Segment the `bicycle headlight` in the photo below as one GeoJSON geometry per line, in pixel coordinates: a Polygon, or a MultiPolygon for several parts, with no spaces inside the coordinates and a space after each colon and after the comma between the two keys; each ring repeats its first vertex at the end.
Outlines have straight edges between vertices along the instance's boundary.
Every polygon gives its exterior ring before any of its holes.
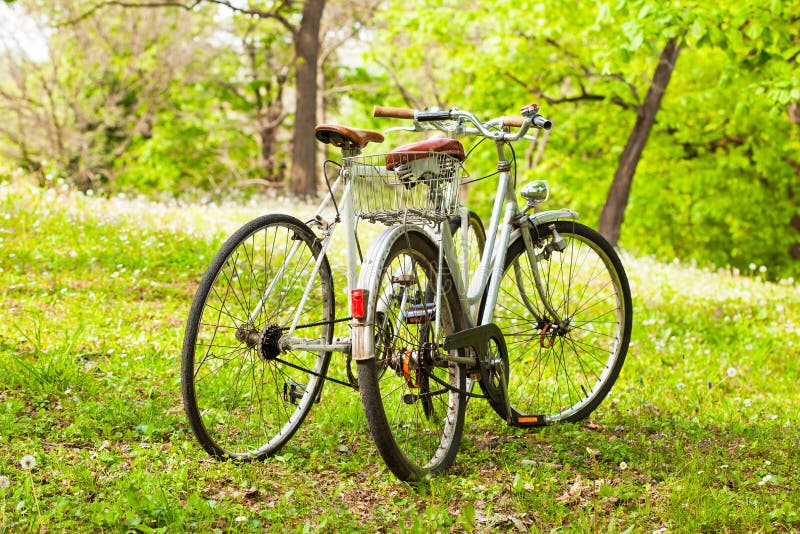
{"type": "Polygon", "coordinates": [[[549,196],[549,188],[547,180],[536,180],[525,185],[521,190],[522,197],[526,200],[529,205],[537,204],[546,201],[549,196]]]}

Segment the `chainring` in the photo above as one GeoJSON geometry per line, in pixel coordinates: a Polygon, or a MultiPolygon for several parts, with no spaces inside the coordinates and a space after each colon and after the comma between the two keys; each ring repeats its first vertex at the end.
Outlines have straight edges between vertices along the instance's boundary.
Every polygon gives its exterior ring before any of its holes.
{"type": "Polygon", "coordinates": [[[479,356],[479,363],[481,370],[480,386],[489,403],[502,418],[508,419],[507,387],[509,379],[509,365],[508,352],[504,340],[493,336],[488,339],[486,353],[479,356]]]}

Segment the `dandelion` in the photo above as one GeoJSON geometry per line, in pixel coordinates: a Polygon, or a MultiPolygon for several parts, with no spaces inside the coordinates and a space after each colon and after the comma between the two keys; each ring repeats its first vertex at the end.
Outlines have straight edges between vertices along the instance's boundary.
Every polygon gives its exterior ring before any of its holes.
{"type": "Polygon", "coordinates": [[[33,475],[32,471],[36,465],[36,460],[34,456],[26,453],[20,460],[20,465],[22,469],[28,471],[28,478],[27,482],[30,486],[30,491],[33,497],[37,513],[37,528],[41,517],[40,507],[35,485],[33,481],[33,475]]]}
{"type": "Polygon", "coordinates": [[[20,460],[20,464],[23,469],[28,470],[32,470],[36,465],[36,460],[34,456],[28,454],[23,456],[20,460]]]}
{"type": "Polygon", "coordinates": [[[733,378],[737,376],[738,372],[736,368],[731,366],[730,368],[729,366],[726,372],[728,377],[733,378]]]}
{"type": "Polygon", "coordinates": [[[766,474],[758,483],[758,486],[763,486],[767,484],[768,483],[772,484],[776,484],[777,483],[777,479],[774,475],[770,474],[766,474]]]}
{"type": "Polygon", "coordinates": [[[9,487],[10,485],[10,479],[6,476],[0,476],[0,489],[4,489],[9,487]]]}

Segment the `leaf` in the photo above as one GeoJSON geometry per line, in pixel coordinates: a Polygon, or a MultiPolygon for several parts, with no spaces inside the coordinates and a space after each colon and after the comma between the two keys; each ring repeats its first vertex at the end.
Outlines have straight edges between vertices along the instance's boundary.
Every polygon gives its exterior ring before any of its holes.
{"type": "Polygon", "coordinates": [[[595,24],[600,24],[611,20],[609,4],[605,3],[600,5],[598,11],[598,15],[596,19],[595,24]]]}
{"type": "Polygon", "coordinates": [[[613,487],[606,484],[602,484],[598,490],[598,495],[603,498],[607,497],[611,497],[615,496],[615,491],[613,487]]]}
{"type": "Polygon", "coordinates": [[[745,30],[745,35],[753,40],[757,40],[761,36],[763,29],[762,25],[759,21],[755,20],[749,24],[745,30]]]}
{"type": "Polygon", "coordinates": [[[706,36],[707,32],[705,25],[701,24],[699,20],[695,20],[688,30],[686,38],[689,43],[697,46],[702,38],[706,36]]]}
{"type": "Polygon", "coordinates": [[[789,48],[782,53],[781,56],[783,59],[788,61],[797,55],[800,54],[800,45],[797,46],[789,48]]]}

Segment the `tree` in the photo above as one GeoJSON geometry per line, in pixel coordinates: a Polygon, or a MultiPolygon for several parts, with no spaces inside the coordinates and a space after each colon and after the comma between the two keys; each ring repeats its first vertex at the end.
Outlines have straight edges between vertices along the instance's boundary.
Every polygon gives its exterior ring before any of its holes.
{"type": "MultiPolygon", "coordinates": [[[[798,240],[789,222],[796,213],[796,173],[786,158],[798,149],[797,135],[789,130],[784,107],[796,99],[797,8],[780,3],[732,2],[686,6],[645,0],[596,5],[594,10],[572,0],[556,0],[543,4],[525,5],[509,0],[487,1],[469,12],[445,0],[424,2],[426,9],[415,15],[406,2],[391,4],[383,16],[387,30],[375,40],[392,44],[373,53],[378,58],[392,57],[392,63],[384,62],[390,79],[402,81],[395,103],[411,94],[428,106],[441,102],[480,111],[482,115],[505,114],[535,98],[555,124],[544,160],[536,172],[551,179],[553,198],[578,210],[591,223],[609,199],[605,191],[622,191],[616,205],[631,217],[609,225],[628,249],[746,267],[752,262],[776,267],[772,275],[800,271],[790,263],[787,244],[798,240]],[[781,230],[770,244],[755,237],[764,226],[781,230]],[[429,71],[440,84],[435,93],[423,86],[429,71]],[[631,180],[612,186],[612,177],[626,174],[631,180]],[[691,57],[669,70],[678,54],[691,57]],[[766,216],[757,203],[771,206],[766,216]],[[635,168],[638,187],[631,187],[635,168]]],[[[471,205],[481,208],[482,193],[473,187],[471,205]]]]}
{"type": "Polygon", "coordinates": [[[295,110],[295,122],[293,138],[292,175],[290,189],[296,195],[306,197],[315,195],[317,185],[316,140],[314,134],[317,112],[317,67],[320,44],[319,37],[320,24],[325,0],[306,0],[303,4],[302,17],[298,26],[291,29],[295,46],[296,91],[295,110]]]}
{"type": "MultiPolygon", "coordinates": [[[[0,110],[9,120],[0,125],[0,135],[6,156],[43,179],[54,173],[67,175],[84,190],[110,180],[116,161],[126,153],[137,139],[151,137],[154,118],[165,105],[163,95],[189,65],[198,59],[189,44],[197,31],[181,13],[172,13],[153,22],[143,14],[122,16],[117,9],[103,21],[85,19],[61,28],[49,38],[49,58],[42,62],[33,61],[9,46],[4,51],[7,68],[5,83],[0,86],[0,110]]],[[[80,9],[77,1],[61,0],[57,2],[28,2],[25,7],[28,15],[45,22],[75,13],[80,9]]]]}

